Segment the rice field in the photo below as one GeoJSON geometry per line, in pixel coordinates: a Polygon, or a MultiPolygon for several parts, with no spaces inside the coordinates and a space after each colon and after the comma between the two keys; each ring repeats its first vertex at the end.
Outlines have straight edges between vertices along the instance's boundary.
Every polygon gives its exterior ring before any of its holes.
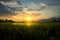
{"type": "Polygon", "coordinates": [[[11,23],[7,22],[9,23],[0,23],[0,40],[60,40],[60,22],[53,22],[39,23],[11,23]]]}

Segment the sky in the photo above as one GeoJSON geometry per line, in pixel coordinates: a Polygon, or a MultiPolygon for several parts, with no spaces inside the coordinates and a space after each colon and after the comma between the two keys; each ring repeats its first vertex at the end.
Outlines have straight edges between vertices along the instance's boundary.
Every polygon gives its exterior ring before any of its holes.
{"type": "Polygon", "coordinates": [[[38,20],[41,19],[45,19],[53,17],[60,17],[60,0],[0,0],[0,19],[11,19],[16,21],[20,21],[24,19],[23,18],[28,15],[28,16],[34,15],[33,16],[36,18],[33,18],[38,20]],[[27,14],[27,15],[26,15],[26,14],[27,14]]]}

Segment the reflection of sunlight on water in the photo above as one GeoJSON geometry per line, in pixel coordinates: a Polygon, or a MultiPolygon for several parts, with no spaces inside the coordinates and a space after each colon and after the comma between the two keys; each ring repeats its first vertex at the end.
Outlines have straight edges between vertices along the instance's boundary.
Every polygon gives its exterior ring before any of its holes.
{"type": "Polygon", "coordinates": [[[31,26],[33,24],[31,23],[25,23],[26,26],[31,26]]]}
{"type": "Polygon", "coordinates": [[[24,25],[24,23],[13,23],[13,25],[24,25]]]}
{"type": "Polygon", "coordinates": [[[22,26],[28,26],[26,27],[34,25],[40,25],[38,23],[34,23],[30,22],[31,23],[13,23],[13,25],[22,25],[20,26],[24,25],[22,26]]]}
{"type": "Polygon", "coordinates": [[[13,23],[13,25],[24,25],[29,26],[33,24],[34,23],[13,23]]]}

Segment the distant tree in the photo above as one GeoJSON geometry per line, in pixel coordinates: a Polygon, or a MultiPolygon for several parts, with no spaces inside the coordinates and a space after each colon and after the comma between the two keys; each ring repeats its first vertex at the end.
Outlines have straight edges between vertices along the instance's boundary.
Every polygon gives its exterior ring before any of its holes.
{"type": "Polygon", "coordinates": [[[53,18],[53,22],[56,22],[56,20],[57,19],[53,18]]]}
{"type": "Polygon", "coordinates": [[[5,21],[7,22],[9,20],[6,19],[5,21]]]}
{"type": "Polygon", "coordinates": [[[8,22],[15,22],[12,20],[8,20],[8,22]]]}
{"type": "Polygon", "coordinates": [[[50,18],[51,23],[52,22],[56,22],[56,19],[54,18],[50,18]]]}
{"type": "Polygon", "coordinates": [[[13,22],[15,21],[6,19],[4,20],[0,19],[0,22],[13,22]]]}

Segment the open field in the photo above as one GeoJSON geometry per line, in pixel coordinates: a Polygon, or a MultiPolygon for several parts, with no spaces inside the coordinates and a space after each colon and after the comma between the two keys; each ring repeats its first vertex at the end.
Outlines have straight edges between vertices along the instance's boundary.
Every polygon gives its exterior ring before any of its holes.
{"type": "Polygon", "coordinates": [[[20,23],[21,24],[17,23],[13,24],[15,23],[0,23],[0,40],[60,40],[60,22],[50,22],[48,23],[32,23],[32,26],[30,22],[30,24],[26,24],[22,23],[24,24],[20,23]],[[20,25],[17,25],[18,24],[20,25]]]}

